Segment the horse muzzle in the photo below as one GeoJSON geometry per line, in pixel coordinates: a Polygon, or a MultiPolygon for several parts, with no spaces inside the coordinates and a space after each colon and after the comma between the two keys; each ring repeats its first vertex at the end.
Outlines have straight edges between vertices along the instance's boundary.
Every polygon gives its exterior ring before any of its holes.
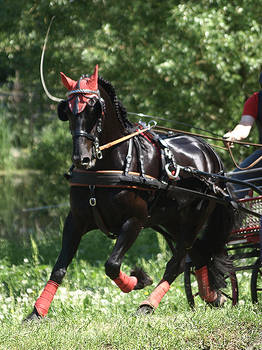
{"type": "Polygon", "coordinates": [[[102,159],[102,153],[99,146],[99,142],[98,138],[82,130],[78,130],[73,133],[73,151],[72,162],[77,168],[81,168],[88,169],[95,166],[96,160],[102,159]]]}
{"type": "Polygon", "coordinates": [[[87,157],[89,156],[84,156],[82,157],[77,155],[73,155],[72,160],[73,163],[76,168],[83,169],[88,169],[94,166],[96,162],[96,159],[92,157],[93,158],[87,157]]]}

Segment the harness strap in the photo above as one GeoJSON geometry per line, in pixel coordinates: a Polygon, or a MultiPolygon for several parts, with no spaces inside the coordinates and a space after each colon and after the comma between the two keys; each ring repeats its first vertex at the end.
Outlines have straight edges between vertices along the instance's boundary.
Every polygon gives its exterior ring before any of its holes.
{"type": "Polygon", "coordinates": [[[161,182],[155,178],[148,175],[145,175],[143,179],[139,173],[134,172],[130,172],[124,176],[122,171],[93,171],[74,169],[70,178],[70,186],[88,186],[93,185],[97,187],[118,187],[133,188],[134,186],[142,190],[149,190],[166,189],[168,185],[161,182]]]}
{"type": "Polygon", "coordinates": [[[144,164],[144,158],[141,147],[139,140],[138,141],[137,137],[134,137],[134,141],[136,148],[138,161],[140,173],[140,175],[143,179],[145,177],[144,164]]]}
{"type": "Polygon", "coordinates": [[[129,141],[128,152],[126,158],[126,163],[124,173],[125,177],[128,174],[130,167],[132,159],[133,143],[133,138],[130,138],[129,141]]]}
{"type": "Polygon", "coordinates": [[[93,214],[95,222],[97,226],[102,232],[106,234],[106,236],[110,238],[111,239],[116,239],[117,237],[117,235],[113,234],[111,234],[107,228],[101,215],[96,205],[95,188],[94,184],[93,186],[89,186],[90,192],[90,198],[89,202],[92,209],[93,214]]]}

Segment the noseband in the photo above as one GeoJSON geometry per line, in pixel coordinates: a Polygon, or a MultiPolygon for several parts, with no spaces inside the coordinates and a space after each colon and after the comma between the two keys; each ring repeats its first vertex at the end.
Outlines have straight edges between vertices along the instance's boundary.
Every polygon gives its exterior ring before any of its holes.
{"type": "Polygon", "coordinates": [[[86,132],[82,130],[78,130],[80,131],[76,131],[73,133],[72,134],[73,139],[77,138],[78,137],[84,137],[93,142],[95,141],[95,136],[91,135],[91,134],[86,132]]]}

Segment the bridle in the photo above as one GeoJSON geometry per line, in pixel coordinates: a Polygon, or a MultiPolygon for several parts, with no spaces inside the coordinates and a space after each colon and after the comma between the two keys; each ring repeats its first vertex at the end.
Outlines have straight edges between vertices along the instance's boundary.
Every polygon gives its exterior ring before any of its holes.
{"type": "MultiPolygon", "coordinates": [[[[96,125],[96,129],[93,136],[92,134],[80,129],[72,132],[72,138],[75,139],[79,137],[84,137],[92,142],[93,150],[92,154],[94,158],[98,159],[102,159],[102,153],[99,146],[99,139],[98,137],[102,130],[102,124],[103,118],[105,111],[105,104],[104,100],[101,96],[99,90],[79,89],[68,91],[67,95],[68,97],[66,101],[69,103],[74,97],[78,99],[80,94],[85,96],[87,100],[86,104],[90,106],[90,107],[94,106],[99,101],[101,108],[101,113],[98,118],[96,125]]],[[[82,75],[77,83],[80,84],[81,79],[87,78],[87,75],[82,75]]],[[[74,116],[77,114],[73,112],[74,116]]]]}

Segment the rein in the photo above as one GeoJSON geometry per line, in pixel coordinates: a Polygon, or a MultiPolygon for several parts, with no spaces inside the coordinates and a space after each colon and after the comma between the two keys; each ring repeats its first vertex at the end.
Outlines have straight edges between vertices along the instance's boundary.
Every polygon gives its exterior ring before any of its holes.
{"type": "Polygon", "coordinates": [[[239,144],[245,146],[249,146],[262,147],[262,144],[244,142],[242,141],[231,141],[229,142],[224,139],[219,137],[209,136],[206,135],[189,132],[176,129],[167,128],[167,127],[158,126],[156,130],[157,131],[171,132],[169,131],[175,132],[182,133],[194,136],[198,136],[202,138],[210,139],[214,140],[221,141],[226,145],[226,148],[221,146],[213,145],[215,147],[228,151],[233,162],[236,167],[240,170],[247,170],[255,166],[262,158],[262,155],[247,167],[243,168],[238,165],[233,155],[230,145],[232,143],[239,144]]]}
{"type": "Polygon", "coordinates": [[[100,151],[113,147],[115,145],[125,141],[134,137],[140,134],[150,130],[154,127],[156,126],[156,122],[154,121],[153,120],[153,124],[141,130],[139,130],[130,134],[113,141],[99,147],[100,151]]]}
{"type": "MultiPolygon", "coordinates": [[[[209,136],[201,134],[189,132],[181,130],[168,128],[167,127],[157,126],[156,131],[165,131],[167,132],[172,131],[176,132],[190,135],[194,136],[198,136],[204,138],[215,140],[219,141],[226,142],[226,140],[220,137],[217,137],[209,136]]],[[[245,142],[241,141],[230,141],[230,143],[234,143],[242,145],[251,146],[262,147],[262,144],[252,143],[245,142]]]]}
{"type": "MultiPolygon", "coordinates": [[[[198,136],[203,138],[207,138],[219,141],[225,142],[225,139],[222,138],[211,132],[207,130],[199,128],[197,128],[189,124],[176,121],[176,123],[182,124],[189,127],[200,130],[204,131],[215,136],[215,137],[208,136],[206,135],[189,132],[182,130],[175,129],[166,127],[159,126],[156,128],[160,130],[159,131],[172,131],[186,134],[194,136],[198,136]]],[[[150,118],[152,118],[165,121],[172,122],[171,120],[167,120],[166,118],[156,117],[158,116],[152,116],[141,113],[128,112],[128,114],[133,115],[150,118]]],[[[251,146],[262,147],[262,144],[244,142],[240,141],[230,141],[230,143],[243,144],[241,145],[247,146],[251,146]]],[[[227,148],[222,148],[225,149],[227,148]]]]}
{"type": "Polygon", "coordinates": [[[240,167],[236,162],[232,152],[231,148],[229,144],[229,142],[226,142],[227,149],[235,166],[240,170],[247,170],[251,168],[257,164],[262,158],[262,156],[258,157],[255,161],[248,166],[246,167],[240,167]]]}

